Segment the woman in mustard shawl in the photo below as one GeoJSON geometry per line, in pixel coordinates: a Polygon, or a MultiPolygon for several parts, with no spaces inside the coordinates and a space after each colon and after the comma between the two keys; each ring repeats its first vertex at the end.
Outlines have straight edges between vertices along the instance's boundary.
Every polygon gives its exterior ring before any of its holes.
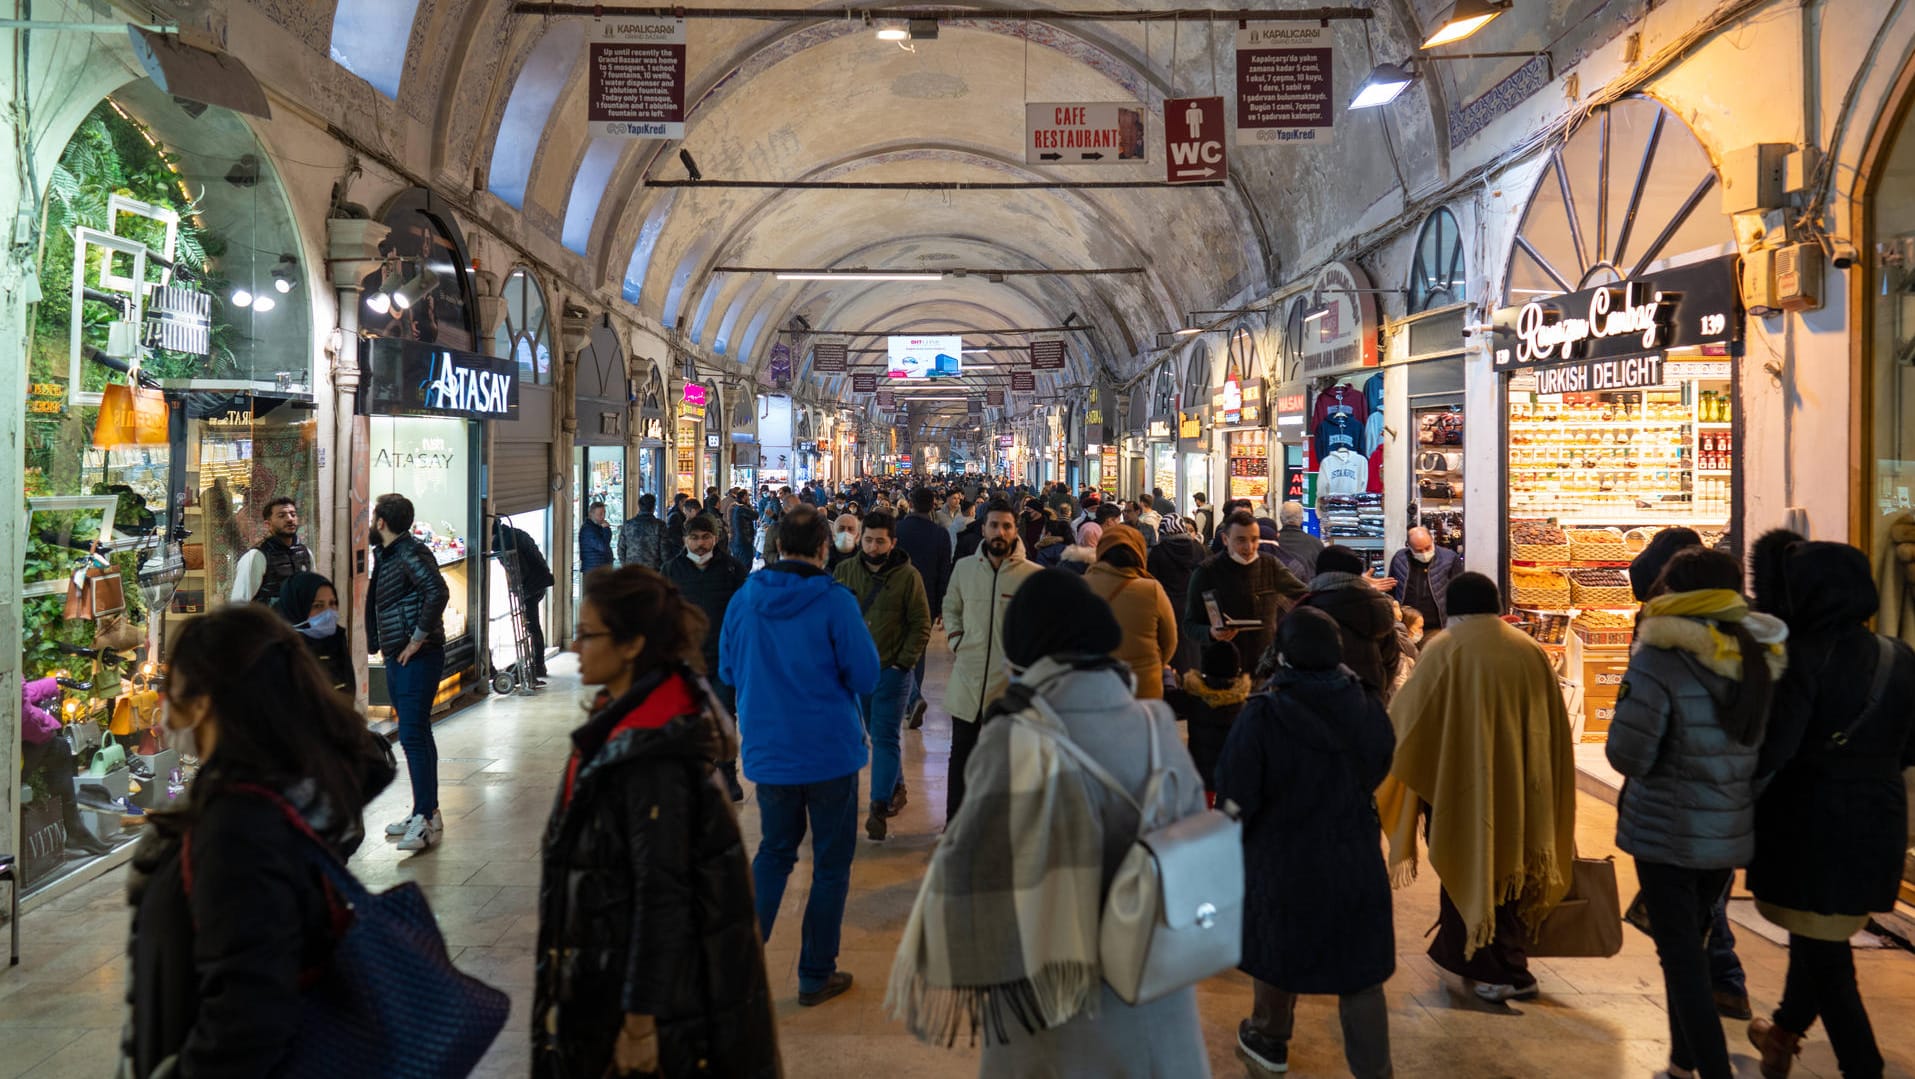
{"type": "Polygon", "coordinates": [[[1442,882],[1438,932],[1427,953],[1440,967],[1472,982],[1479,998],[1494,1002],[1535,997],[1538,983],[1528,970],[1524,942],[1567,891],[1574,854],[1575,786],[1570,724],[1558,682],[1547,655],[1533,640],[1501,620],[1498,586],[1482,574],[1464,573],[1451,582],[1445,632],[1431,643],[1389,709],[1398,744],[1390,777],[1378,792],[1380,815],[1390,838],[1392,879],[1400,886],[1413,879],[1417,868],[1417,831],[1425,809],[1429,857],[1442,882]]]}

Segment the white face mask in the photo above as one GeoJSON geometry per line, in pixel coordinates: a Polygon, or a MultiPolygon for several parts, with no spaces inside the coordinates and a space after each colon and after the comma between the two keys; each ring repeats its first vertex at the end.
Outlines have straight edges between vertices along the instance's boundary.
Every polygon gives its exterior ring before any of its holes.
{"type": "Polygon", "coordinates": [[[704,565],[709,562],[712,557],[713,552],[709,552],[700,553],[687,550],[686,553],[687,558],[695,565],[704,565]]]}
{"type": "Polygon", "coordinates": [[[338,627],[338,613],[336,609],[328,609],[310,618],[307,622],[295,627],[296,631],[311,639],[323,639],[334,634],[338,627]]]}
{"type": "Polygon", "coordinates": [[[1229,552],[1232,559],[1242,565],[1250,565],[1255,563],[1259,559],[1260,552],[1253,552],[1247,555],[1241,555],[1233,550],[1229,552]]]}
{"type": "Polygon", "coordinates": [[[839,551],[848,553],[855,547],[858,541],[856,536],[848,532],[839,532],[834,537],[834,544],[839,551]]]}
{"type": "Polygon", "coordinates": [[[1434,547],[1419,551],[1413,551],[1412,554],[1417,561],[1427,564],[1433,560],[1435,552],[1434,547]]]}

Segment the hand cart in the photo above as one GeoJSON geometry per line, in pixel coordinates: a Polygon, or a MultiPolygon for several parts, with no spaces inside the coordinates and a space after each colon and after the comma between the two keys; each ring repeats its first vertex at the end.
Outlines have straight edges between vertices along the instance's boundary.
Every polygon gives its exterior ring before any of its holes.
{"type": "MultiPolygon", "coordinates": [[[[522,569],[515,545],[509,549],[495,543],[492,554],[498,561],[505,575],[509,614],[516,659],[510,666],[501,669],[493,662],[492,689],[501,696],[517,692],[521,695],[533,695],[532,674],[540,657],[536,656],[527,623],[527,612],[522,596],[522,569]]],[[[493,536],[499,535],[499,526],[509,530],[512,526],[509,516],[497,517],[493,536]]]]}

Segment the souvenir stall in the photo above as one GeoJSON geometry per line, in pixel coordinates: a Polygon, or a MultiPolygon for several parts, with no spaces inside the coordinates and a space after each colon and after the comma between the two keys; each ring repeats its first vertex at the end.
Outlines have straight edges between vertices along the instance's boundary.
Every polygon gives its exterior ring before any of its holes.
{"type": "Polygon", "coordinates": [[[1374,569],[1381,569],[1386,558],[1382,470],[1384,446],[1383,378],[1378,369],[1378,326],[1373,286],[1361,268],[1349,263],[1332,263],[1321,271],[1311,291],[1294,299],[1287,312],[1285,338],[1286,370],[1298,370],[1310,388],[1306,426],[1306,485],[1323,540],[1361,551],[1374,569]]]}
{"type": "Polygon", "coordinates": [[[681,387],[675,411],[674,450],[674,469],[670,495],[681,493],[698,497],[703,495],[699,480],[699,466],[702,449],[702,429],[708,398],[705,386],[697,382],[684,382],[681,387]]]}

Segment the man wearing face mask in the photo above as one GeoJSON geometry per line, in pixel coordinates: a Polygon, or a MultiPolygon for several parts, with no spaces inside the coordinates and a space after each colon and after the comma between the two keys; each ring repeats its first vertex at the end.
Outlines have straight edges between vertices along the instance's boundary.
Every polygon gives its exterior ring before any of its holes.
{"type": "Polygon", "coordinates": [[[833,545],[828,556],[826,571],[835,574],[838,566],[847,560],[853,558],[858,549],[861,529],[860,518],[852,513],[848,512],[837,517],[833,524],[833,545]]]}
{"type": "Polygon", "coordinates": [[[902,811],[906,794],[901,773],[900,732],[904,712],[915,682],[914,671],[923,655],[930,636],[931,620],[924,581],[904,548],[895,544],[896,521],[889,513],[875,510],[863,518],[858,557],[842,560],[832,575],[855,595],[881,664],[876,688],[860,700],[866,732],[872,747],[871,797],[866,823],[867,838],[880,842],[887,837],[887,820],[902,811]]]}
{"type": "Polygon", "coordinates": [[[1420,527],[1409,530],[1406,547],[1395,554],[1390,565],[1390,581],[1381,583],[1402,606],[1416,610],[1423,615],[1425,636],[1434,636],[1444,625],[1449,584],[1462,569],[1460,557],[1451,549],[1436,546],[1429,530],[1420,527]]]}
{"type": "MultiPolygon", "coordinates": [[[[732,597],[744,583],[751,569],[718,542],[716,523],[709,517],[700,515],[685,524],[682,549],[666,562],[662,574],[679,589],[685,599],[702,609],[709,624],[701,646],[705,671],[715,694],[729,713],[736,715],[735,688],[718,677],[721,628],[732,597]]],[[[744,800],[735,759],[718,763],[733,802],[744,800]]]]}
{"type": "Polygon", "coordinates": [[[1218,532],[1223,538],[1223,551],[1207,560],[1191,574],[1183,617],[1185,634],[1199,640],[1228,640],[1236,646],[1244,670],[1255,672],[1281,616],[1308,590],[1305,584],[1273,556],[1260,550],[1261,532],[1253,512],[1239,508],[1226,517],[1218,532]],[[1213,623],[1206,597],[1214,597],[1223,620],[1256,623],[1249,625],[1220,627],[1213,623]]]}
{"type": "Polygon", "coordinates": [[[1022,582],[1041,568],[1026,559],[1018,536],[1016,515],[1007,501],[995,500],[987,504],[981,524],[981,540],[975,552],[955,561],[941,611],[947,639],[953,654],[953,667],[947,683],[944,707],[954,720],[947,784],[947,822],[954,818],[964,797],[964,768],[977,742],[979,725],[989,705],[1003,694],[1010,677],[1004,661],[1004,610],[1022,582]]]}

